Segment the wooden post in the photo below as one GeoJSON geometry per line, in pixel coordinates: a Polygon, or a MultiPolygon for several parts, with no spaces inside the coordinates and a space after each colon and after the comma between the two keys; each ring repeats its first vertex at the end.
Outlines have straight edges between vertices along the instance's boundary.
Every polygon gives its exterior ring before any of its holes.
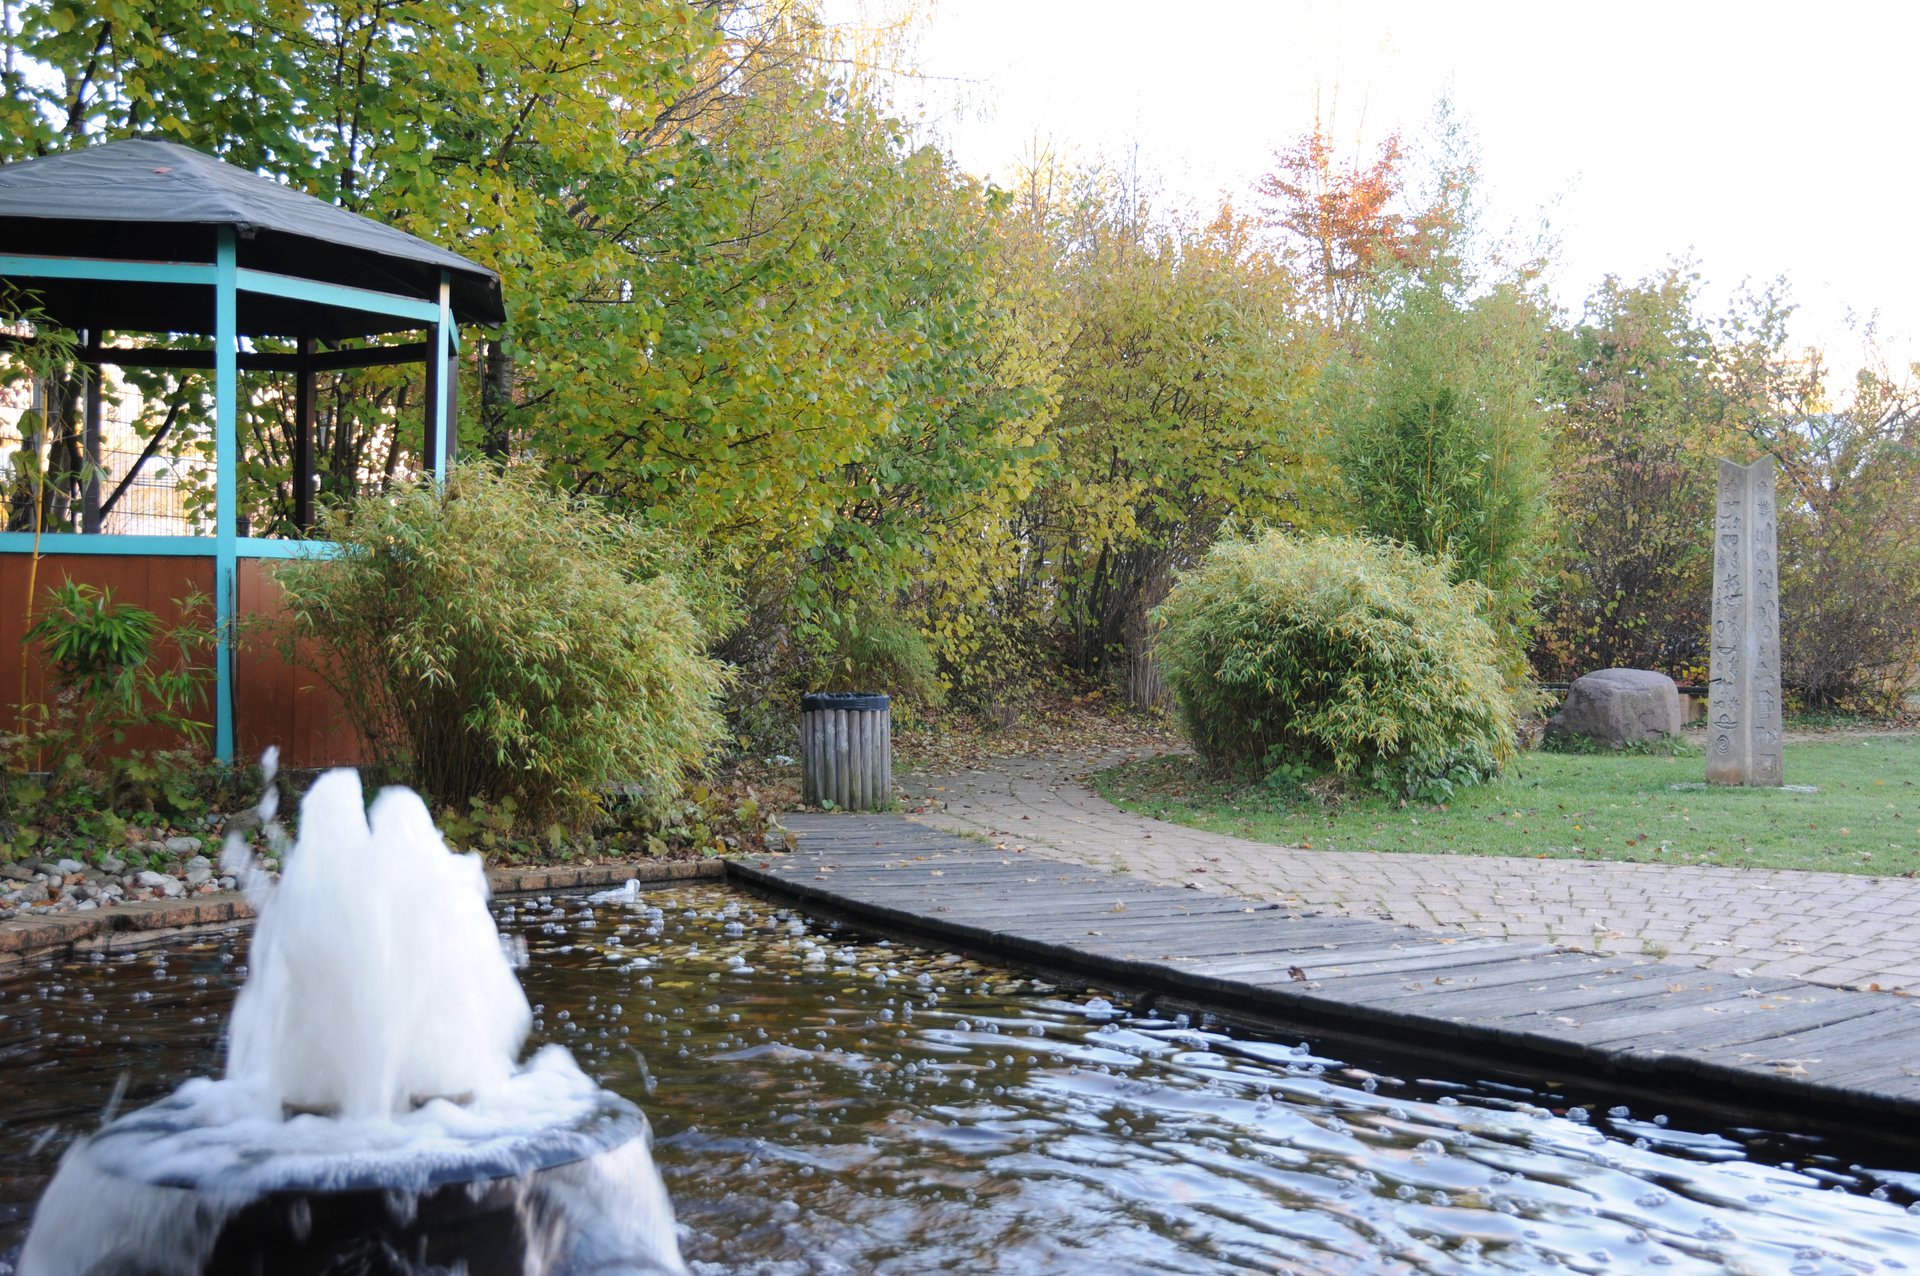
{"type": "Polygon", "coordinates": [[[297,343],[295,422],[295,441],[293,461],[294,523],[303,536],[311,531],[314,521],[314,511],[316,376],[312,361],[313,338],[302,336],[297,343]]]}
{"type": "Polygon", "coordinates": [[[426,345],[423,448],[421,462],[423,468],[438,481],[440,474],[441,438],[440,423],[443,409],[442,392],[446,369],[438,353],[441,348],[441,326],[436,324],[428,328],[426,345]]]}
{"type": "Polygon", "coordinates": [[[445,399],[445,452],[446,464],[450,467],[458,454],[458,428],[459,354],[450,341],[445,363],[444,395],[445,399]]]}
{"type": "Polygon", "coordinates": [[[824,806],[830,804],[844,810],[874,810],[891,804],[890,701],[886,694],[818,693],[803,696],[800,732],[803,804],[824,806]]]}
{"type": "Polygon", "coordinates": [[[82,374],[84,387],[83,472],[81,531],[94,535],[102,531],[103,523],[101,496],[102,464],[102,421],[103,399],[102,371],[99,361],[100,331],[96,326],[85,330],[82,374]]]}

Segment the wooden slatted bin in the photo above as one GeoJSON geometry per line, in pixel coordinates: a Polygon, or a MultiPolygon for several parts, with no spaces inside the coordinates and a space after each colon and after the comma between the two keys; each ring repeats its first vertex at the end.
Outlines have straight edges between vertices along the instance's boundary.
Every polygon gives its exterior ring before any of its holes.
{"type": "Polygon", "coordinates": [[[857,811],[883,809],[892,805],[890,699],[886,694],[860,693],[809,693],[802,697],[800,736],[802,768],[802,796],[803,804],[857,811]]]}

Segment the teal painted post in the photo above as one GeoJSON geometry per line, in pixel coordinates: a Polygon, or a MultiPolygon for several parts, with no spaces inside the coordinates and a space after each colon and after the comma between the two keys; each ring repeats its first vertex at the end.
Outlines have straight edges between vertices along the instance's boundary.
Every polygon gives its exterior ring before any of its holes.
{"type": "Polygon", "coordinates": [[[236,599],[237,533],[237,304],[237,252],[235,231],[229,227],[219,228],[215,277],[216,502],[215,605],[218,636],[216,655],[215,757],[221,763],[230,763],[234,756],[233,624],[236,599]]]}

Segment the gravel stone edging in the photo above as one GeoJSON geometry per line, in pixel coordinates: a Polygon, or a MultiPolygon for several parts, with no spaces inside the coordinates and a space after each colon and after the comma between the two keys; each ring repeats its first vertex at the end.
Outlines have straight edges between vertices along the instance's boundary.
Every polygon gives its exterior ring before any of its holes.
{"type": "MultiPolygon", "coordinates": [[[[82,944],[116,934],[146,934],[250,921],[254,913],[244,896],[235,891],[191,898],[131,902],[86,912],[45,915],[24,914],[0,922],[0,970],[43,956],[63,955],[82,944]]],[[[487,877],[493,895],[510,895],[621,884],[632,878],[646,884],[722,879],[726,873],[724,861],[715,860],[661,861],[489,869],[487,877]]]]}

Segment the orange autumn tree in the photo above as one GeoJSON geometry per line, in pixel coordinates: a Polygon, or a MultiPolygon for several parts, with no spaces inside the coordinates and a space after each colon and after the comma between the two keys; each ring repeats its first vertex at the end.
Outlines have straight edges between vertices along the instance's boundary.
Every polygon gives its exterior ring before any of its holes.
{"type": "Polygon", "coordinates": [[[1275,168],[1258,182],[1265,227],[1276,235],[1276,249],[1331,332],[1355,337],[1367,326],[1366,307],[1390,275],[1405,279],[1442,275],[1457,283],[1466,266],[1458,256],[1474,232],[1473,203],[1477,166],[1471,139],[1451,105],[1443,100],[1437,109],[1431,146],[1424,157],[1410,153],[1397,131],[1378,143],[1370,161],[1341,153],[1322,119],[1289,146],[1275,152],[1275,168]]]}
{"type": "Polygon", "coordinates": [[[1397,132],[1381,142],[1369,164],[1339,155],[1322,121],[1317,118],[1313,129],[1275,154],[1276,168],[1261,179],[1258,186],[1268,227],[1281,233],[1284,255],[1331,329],[1348,332],[1358,319],[1368,283],[1380,266],[1400,256],[1415,230],[1398,209],[1402,187],[1404,150],[1397,132]]]}

